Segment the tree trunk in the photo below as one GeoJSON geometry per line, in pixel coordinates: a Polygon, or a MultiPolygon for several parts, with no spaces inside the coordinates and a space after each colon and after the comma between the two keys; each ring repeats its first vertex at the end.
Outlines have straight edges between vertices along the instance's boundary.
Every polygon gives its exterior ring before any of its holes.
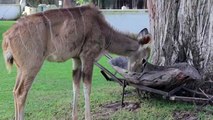
{"type": "Polygon", "coordinates": [[[150,18],[150,29],[153,36],[154,42],[152,56],[152,63],[158,65],[171,65],[177,62],[187,62],[192,65],[198,70],[205,80],[212,80],[213,76],[213,0],[148,0],[148,6],[150,18]]]}

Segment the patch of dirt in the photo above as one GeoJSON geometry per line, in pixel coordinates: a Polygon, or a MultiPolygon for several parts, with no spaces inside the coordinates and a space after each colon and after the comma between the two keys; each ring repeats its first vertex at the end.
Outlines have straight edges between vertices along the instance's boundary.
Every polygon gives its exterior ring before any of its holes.
{"type": "Polygon", "coordinates": [[[120,101],[116,101],[116,102],[109,103],[104,105],[100,105],[100,109],[99,112],[92,114],[94,115],[93,118],[98,119],[106,120],[110,118],[110,116],[116,112],[117,111],[121,110],[121,109],[129,111],[136,111],[139,107],[140,109],[140,103],[136,102],[124,102],[124,106],[122,108],[122,105],[120,101]]]}
{"type": "Polygon", "coordinates": [[[174,111],[173,116],[174,120],[198,120],[197,113],[196,112],[188,111],[174,111]]]}

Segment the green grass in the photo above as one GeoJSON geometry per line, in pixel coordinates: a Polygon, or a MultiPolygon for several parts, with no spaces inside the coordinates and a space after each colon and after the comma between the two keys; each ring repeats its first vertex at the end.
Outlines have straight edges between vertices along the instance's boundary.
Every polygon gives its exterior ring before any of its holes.
{"type": "MultiPolygon", "coordinates": [[[[45,62],[41,70],[37,76],[28,96],[25,112],[25,116],[26,120],[58,120],[71,119],[71,115],[72,87],[72,82],[71,71],[72,65],[71,60],[64,63],[53,63],[45,62]]],[[[193,112],[195,107],[193,105],[184,103],[174,102],[158,99],[153,98],[149,99],[139,99],[134,91],[131,87],[127,89],[132,92],[132,95],[125,98],[125,101],[129,101],[136,102],[140,101],[140,108],[133,112],[122,109],[112,113],[108,119],[119,120],[166,120],[170,120],[174,119],[173,114],[174,111],[189,111],[193,112]]],[[[97,113],[102,110],[101,105],[121,100],[122,89],[117,83],[111,82],[107,82],[102,76],[99,69],[95,66],[93,74],[93,81],[91,97],[91,110],[93,117],[97,113]]],[[[14,114],[13,95],[12,91],[15,81],[16,72],[16,68],[14,66],[12,73],[8,74],[5,68],[2,53],[2,49],[0,49],[0,114],[0,120],[11,120],[14,118],[14,114]]],[[[84,120],[84,104],[82,90],[79,102],[79,118],[84,120]]],[[[14,22],[12,21],[0,21],[0,34],[6,31],[14,22]]],[[[213,118],[213,116],[202,112],[198,112],[197,115],[200,119],[205,120],[209,120],[213,118]]],[[[104,66],[111,70],[106,58],[102,58],[100,61],[104,66]]],[[[0,44],[2,39],[2,35],[0,38],[0,44]]],[[[100,119],[95,117],[92,119],[100,119]]],[[[212,106],[208,108],[213,109],[212,106]]]]}

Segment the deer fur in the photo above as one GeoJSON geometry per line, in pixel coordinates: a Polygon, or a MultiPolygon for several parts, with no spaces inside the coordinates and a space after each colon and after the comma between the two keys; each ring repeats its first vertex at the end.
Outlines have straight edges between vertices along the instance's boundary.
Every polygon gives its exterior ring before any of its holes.
{"type": "Polygon", "coordinates": [[[105,52],[108,52],[129,57],[137,55],[135,54],[143,53],[143,49],[140,49],[146,44],[143,44],[125,34],[115,30],[108,24],[99,10],[92,6],[84,6],[80,7],[70,8],[52,10],[27,16],[19,19],[3,36],[3,44],[2,42],[3,52],[8,70],[14,62],[17,68],[17,77],[13,92],[14,92],[15,116],[16,120],[24,120],[24,107],[28,92],[36,76],[45,60],[53,62],[63,62],[72,58],[73,62],[73,104],[72,117],[74,120],[78,119],[78,112],[77,107],[81,78],[83,82],[85,102],[85,119],[89,120],[91,119],[90,108],[90,99],[92,76],[93,65],[97,58],[105,52]]]}

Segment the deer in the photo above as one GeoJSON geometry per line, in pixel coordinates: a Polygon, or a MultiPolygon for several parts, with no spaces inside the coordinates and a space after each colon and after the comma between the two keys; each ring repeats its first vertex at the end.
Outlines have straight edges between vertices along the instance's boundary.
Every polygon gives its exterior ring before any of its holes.
{"type": "Polygon", "coordinates": [[[130,36],[115,29],[108,24],[103,15],[97,8],[91,5],[68,8],[56,9],[34,14],[20,18],[12,27],[3,34],[3,40],[2,45],[5,62],[8,71],[11,71],[12,64],[16,64],[17,72],[16,82],[13,90],[15,110],[15,120],[24,120],[24,110],[27,96],[34,80],[41,67],[45,60],[52,62],[63,62],[72,59],[73,63],[72,75],[73,77],[73,93],[72,116],[73,120],[78,120],[78,110],[77,106],[80,89],[80,82],[83,81],[83,86],[85,105],[85,119],[90,120],[92,119],[90,111],[90,98],[92,79],[92,74],[94,63],[98,58],[106,52],[128,57],[129,58],[133,57],[136,58],[138,54],[143,54],[144,50],[143,48],[148,41],[143,38],[138,43],[138,40],[130,36]]]}

